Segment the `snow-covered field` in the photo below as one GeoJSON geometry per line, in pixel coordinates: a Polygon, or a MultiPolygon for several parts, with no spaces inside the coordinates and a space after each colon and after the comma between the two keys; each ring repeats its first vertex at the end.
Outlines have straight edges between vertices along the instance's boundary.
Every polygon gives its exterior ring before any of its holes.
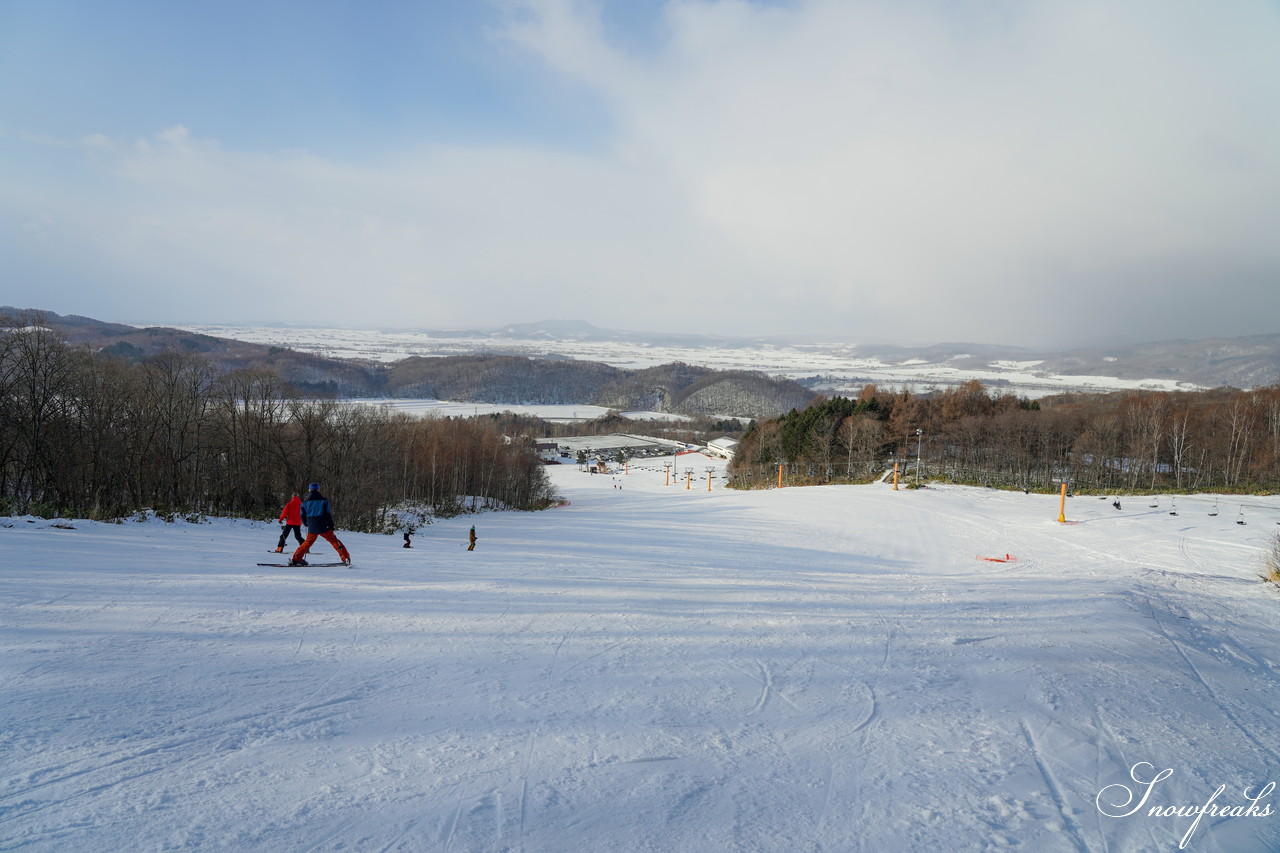
{"type": "Polygon", "coordinates": [[[497,352],[535,357],[556,356],[603,363],[626,369],[639,369],[678,361],[719,370],[747,370],[795,379],[822,378],[813,388],[824,393],[853,394],[867,384],[921,391],[936,387],[955,387],[973,379],[1002,391],[1034,399],[1057,393],[1132,390],[1196,390],[1199,386],[1162,378],[1126,379],[1104,376],[1054,374],[1038,369],[1039,361],[993,361],[983,369],[959,368],[945,361],[933,362],[920,359],[894,364],[858,354],[857,345],[835,342],[823,344],[748,346],[678,346],[614,340],[532,340],[484,337],[443,337],[421,332],[238,325],[206,325],[172,324],[175,328],[254,343],[277,345],[337,358],[355,358],[388,362],[411,356],[447,356],[497,352]]]}
{"type": "MultiPolygon", "coordinates": [[[[539,404],[533,405],[472,403],[426,399],[380,398],[347,401],[362,404],[386,407],[395,411],[416,416],[437,415],[445,417],[469,417],[507,412],[536,416],[548,421],[557,422],[588,421],[608,414],[611,410],[606,407],[587,405],[567,405],[539,404]]],[[[619,413],[628,418],[676,421],[687,420],[684,416],[667,413],[636,411],[619,413]]]]}
{"type": "Polygon", "coordinates": [[[1134,497],[1119,511],[1097,498],[1071,498],[1059,525],[1057,497],[954,487],[896,491],[884,484],[739,493],[705,486],[708,458],[681,456],[694,481],[665,486],[662,463],[615,478],[561,466],[550,470],[571,505],[539,514],[489,513],[429,525],[406,551],[399,538],[344,533],[354,568],[260,568],[278,528],[262,522],[92,524],[10,519],[0,533],[0,849],[30,851],[973,851],[1231,851],[1280,850],[1280,800],[1269,784],[1280,776],[1280,595],[1257,579],[1260,554],[1280,520],[1280,499],[1252,499],[1240,520],[1234,502],[1210,518],[1211,498],[1179,500],[1177,517],[1134,497]],[[466,529],[475,522],[480,544],[466,552],[466,529]],[[1226,814],[1191,815],[1207,803],[1226,814]]]}

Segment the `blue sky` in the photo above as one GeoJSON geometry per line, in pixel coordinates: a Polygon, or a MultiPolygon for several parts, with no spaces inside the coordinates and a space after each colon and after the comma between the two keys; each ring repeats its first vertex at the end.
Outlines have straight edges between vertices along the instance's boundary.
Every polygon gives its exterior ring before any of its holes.
{"type": "Polygon", "coordinates": [[[216,130],[218,141],[231,148],[270,150],[304,149],[332,157],[360,160],[428,142],[480,143],[519,140],[529,143],[576,144],[598,132],[596,109],[555,92],[556,80],[532,58],[512,50],[496,36],[506,21],[521,19],[516,7],[480,2],[391,2],[364,4],[331,0],[258,3],[89,2],[53,0],[4,4],[3,58],[6,75],[24,84],[6,88],[4,103],[11,131],[18,115],[55,137],[76,139],[89,129],[113,138],[129,138],[175,124],[216,130]]]}
{"type": "Polygon", "coordinates": [[[611,327],[734,334],[818,334],[853,342],[966,340],[1038,347],[1280,332],[1280,109],[1280,6],[1273,0],[1217,4],[1187,0],[1088,0],[1036,3],[917,0],[505,0],[462,2],[116,2],[0,0],[0,254],[6,259],[0,303],[135,323],[282,322],[389,328],[477,327],[563,316],[611,327]]]}

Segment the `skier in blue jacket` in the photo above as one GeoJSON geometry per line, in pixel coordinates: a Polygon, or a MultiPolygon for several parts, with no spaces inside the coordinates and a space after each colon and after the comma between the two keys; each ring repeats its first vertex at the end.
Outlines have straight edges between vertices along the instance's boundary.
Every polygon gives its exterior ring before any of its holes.
{"type": "Polygon", "coordinates": [[[300,566],[308,565],[304,558],[317,538],[323,538],[335,548],[343,564],[349,566],[351,562],[350,554],[342,542],[335,535],[330,501],[319,492],[319,483],[311,483],[307,497],[302,503],[302,521],[307,526],[308,534],[293,555],[289,565],[300,566]]]}

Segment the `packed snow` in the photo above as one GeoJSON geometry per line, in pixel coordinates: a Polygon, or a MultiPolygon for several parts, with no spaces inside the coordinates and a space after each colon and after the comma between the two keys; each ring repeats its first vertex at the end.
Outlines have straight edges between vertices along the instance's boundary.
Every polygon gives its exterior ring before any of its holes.
{"type": "MultiPolygon", "coordinates": [[[[1280,849],[1275,781],[1280,777],[1280,595],[1259,580],[1260,558],[1280,520],[1280,498],[1258,498],[1209,516],[1213,497],[1180,498],[1177,516],[1142,499],[1069,498],[1059,524],[1059,497],[956,487],[894,490],[889,483],[740,492],[724,489],[719,461],[692,455],[612,474],[588,474],[571,465],[548,469],[569,505],[539,513],[491,512],[438,521],[417,532],[408,550],[400,537],[339,533],[355,557],[353,568],[266,568],[279,528],[263,520],[89,522],[3,519],[0,592],[0,849],[30,851],[979,851],[1263,851],[1280,849]],[[465,550],[471,524],[479,535],[476,551],[465,550]]],[[[332,557],[322,540],[312,559],[332,557]]]]}

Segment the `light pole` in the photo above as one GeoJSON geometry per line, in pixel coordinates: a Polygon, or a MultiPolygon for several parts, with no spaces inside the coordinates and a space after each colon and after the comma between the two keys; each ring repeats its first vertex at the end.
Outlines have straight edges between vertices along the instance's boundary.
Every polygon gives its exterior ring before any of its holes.
{"type": "Polygon", "coordinates": [[[921,458],[922,442],[922,429],[918,428],[916,431],[918,439],[917,458],[916,485],[918,489],[920,485],[921,458]]]}

